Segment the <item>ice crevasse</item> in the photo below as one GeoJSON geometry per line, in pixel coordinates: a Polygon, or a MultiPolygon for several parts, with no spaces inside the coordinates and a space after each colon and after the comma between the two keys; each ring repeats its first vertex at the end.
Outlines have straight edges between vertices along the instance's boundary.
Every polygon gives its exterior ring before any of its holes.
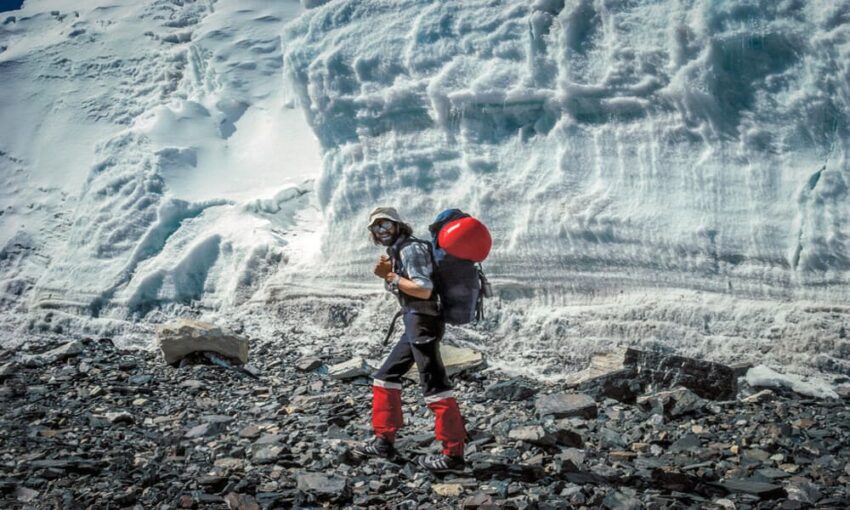
{"type": "Polygon", "coordinates": [[[508,360],[514,352],[530,358],[567,360],[623,340],[727,359],[753,352],[775,361],[850,373],[850,347],[845,333],[850,324],[850,167],[847,156],[850,139],[850,1],[757,1],[472,0],[463,2],[338,0],[319,4],[286,26],[283,35],[285,77],[323,147],[324,167],[316,191],[328,225],[322,241],[326,268],[342,279],[361,280],[375,249],[356,241],[371,206],[395,204],[421,233],[437,210],[459,206],[483,218],[493,232],[494,250],[485,266],[495,278],[499,298],[490,311],[489,347],[508,360]]]}

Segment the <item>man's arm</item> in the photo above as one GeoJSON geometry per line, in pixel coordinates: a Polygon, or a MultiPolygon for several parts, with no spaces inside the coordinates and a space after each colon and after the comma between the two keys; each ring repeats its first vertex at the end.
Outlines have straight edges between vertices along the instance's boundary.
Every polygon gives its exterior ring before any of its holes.
{"type": "MultiPolygon", "coordinates": [[[[401,278],[398,282],[398,289],[408,295],[421,299],[428,299],[431,297],[433,288],[432,276],[433,266],[431,260],[431,255],[428,247],[424,243],[418,242],[414,242],[407,245],[400,253],[402,264],[406,270],[409,278],[401,278]]],[[[394,274],[391,279],[389,275],[390,281],[395,278],[394,274]]]]}
{"type": "Polygon", "coordinates": [[[387,282],[391,282],[398,276],[398,287],[399,291],[411,296],[421,299],[429,299],[432,293],[432,289],[423,287],[411,280],[400,276],[392,272],[387,275],[387,282]]]}

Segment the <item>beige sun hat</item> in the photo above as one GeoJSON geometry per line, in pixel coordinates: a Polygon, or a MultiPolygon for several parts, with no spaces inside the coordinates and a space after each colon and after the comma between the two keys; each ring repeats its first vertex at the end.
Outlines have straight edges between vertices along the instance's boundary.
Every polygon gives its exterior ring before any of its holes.
{"type": "Polygon", "coordinates": [[[379,220],[384,219],[390,220],[397,223],[403,223],[402,219],[396,209],[392,207],[377,207],[370,213],[368,226],[372,226],[375,222],[379,220]]]}

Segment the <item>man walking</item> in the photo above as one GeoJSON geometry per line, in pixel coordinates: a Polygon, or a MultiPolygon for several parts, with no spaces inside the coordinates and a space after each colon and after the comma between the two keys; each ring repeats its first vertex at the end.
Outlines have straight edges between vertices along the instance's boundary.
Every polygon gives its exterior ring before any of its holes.
{"type": "Polygon", "coordinates": [[[396,434],[403,424],[401,393],[403,376],[415,362],[418,368],[421,386],[426,404],[435,415],[435,438],[443,443],[442,454],[420,457],[417,463],[433,472],[462,470],[465,465],[463,455],[466,434],[464,424],[440,355],[439,343],[443,336],[445,328],[433,279],[434,266],[429,244],[413,237],[411,227],[403,222],[395,208],[379,207],[370,214],[368,226],[373,243],[387,247],[387,255],[380,258],[373,272],[384,280],[386,289],[398,297],[405,329],[404,333],[374,377],[373,384],[372,423],[375,438],[353,449],[357,457],[373,456],[394,457],[396,434]]]}

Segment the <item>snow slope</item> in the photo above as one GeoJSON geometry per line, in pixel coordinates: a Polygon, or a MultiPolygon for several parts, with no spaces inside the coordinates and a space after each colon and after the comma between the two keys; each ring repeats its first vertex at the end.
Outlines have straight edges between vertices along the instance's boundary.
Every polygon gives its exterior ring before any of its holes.
{"type": "Polygon", "coordinates": [[[850,92],[850,1],[579,0],[470,0],[465,2],[346,0],[296,2],[123,0],[78,3],[58,0],[30,0],[0,20],[0,72],[7,93],[0,97],[0,319],[10,346],[33,334],[100,334],[148,347],[154,323],[190,314],[268,338],[303,333],[325,341],[342,335],[372,354],[393,305],[368,272],[379,250],[367,242],[364,221],[374,205],[396,205],[420,233],[439,209],[461,206],[490,225],[495,244],[486,266],[498,294],[481,326],[451,329],[450,338],[488,351],[494,363],[515,371],[556,378],[592,352],[623,343],[724,360],[744,360],[850,374],[850,211],[848,155],[850,92]]]}
{"type": "Polygon", "coordinates": [[[282,60],[279,33],[284,23],[302,11],[298,2],[89,2],[35,1],[12,13],[2,25],[0,63],[6,92],[0,101],[3,126],[0,138],[3,216],[0,236],[4,323],[16,335],[4,340],[16,343],[27,332],[117,335],[153,310],[170,305],[169,315],[180,314],[183,308],[235,306],[248,300],[266,277],[289,259],[287,233],[302,217],[317,217],[311,182],[321,166],[319,146],[300,113],[284,96],[281,75],[282,60]]]}

